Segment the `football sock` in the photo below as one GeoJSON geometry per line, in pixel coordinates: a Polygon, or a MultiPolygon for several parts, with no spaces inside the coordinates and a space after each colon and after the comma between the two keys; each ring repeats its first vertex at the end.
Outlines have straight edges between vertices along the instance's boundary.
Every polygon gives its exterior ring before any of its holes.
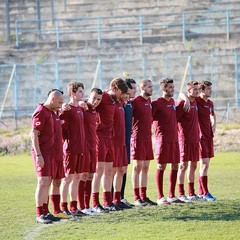
{"type": "Polygon", "coordinates": [[[176,185],[177,177],[178,170],[170,170],[169,177],[169,198],[171,198],[175,197],[175,189],[176,185]]]}
{"type": "Polygon", "coordinates": [[[141,187],[139,188],[140,196],[141,200],[144,201],[146,200],[146,195],[147,187],[141,187]]]}
{"type": "Polygon", "coordinates": [[[139,188],[134,188],[134,201],[135,201],[139,199],[140,199],[139,188]]]}
{"type": "Polygon", "coordinates": [[[55,194],[57,195],[50,195],[50,198],[53,206],[53,210],[54,214],[58,214],[57,213],[61,212],[60,205],[60,194],[55,194]]]}
{"type": "Polygon", "coordinates": [[[158,199],[162,199],[160,198],[164,197],[163,190],[163,179],[164,171],[159,169],[157,169],[155,178],[157,187],[158,195],[158,199]]]}
{"type": "Polygon", "coordinates": [[[184,184],[178,184],[178,189],[179,195],[180,197],[184,195],[185,195],[184,186],[184,184]]]}
{"type": "Polygon", "coordinates": [[[85,185],[85,181],[80,180],[78,187],[78,202],[80,210],[83,210],[85,208],[84,199],[85,185]]]}
{"type": "Polygon", "coordinates": [[[127,175],[126,172],[123,176],[122,182],[121,193],[121,199],[124,199],[125,188],[126,184],[127,175]]]}
{"type": "Polygon", "coordinates": [[[90,206],[91,189],[92,180],[91,182],[91,180],[87,180],[85,183],[84,194],[84,201],[85,207],[87,210],[90,206]]]}
{"type": "Polygon", "coordinates": [[[99,203],[100,205],[99,198],[99,192],[95,192],[97,193],[92,193],[92,203],[93,207],[96,207],[99,203]]]}
{"type": "Polygon", "coordinates": [[[189,184],[188,182],[188,195],[190,196],[194,196],[195,195],[194,182],[190,182],[189,184]]]}

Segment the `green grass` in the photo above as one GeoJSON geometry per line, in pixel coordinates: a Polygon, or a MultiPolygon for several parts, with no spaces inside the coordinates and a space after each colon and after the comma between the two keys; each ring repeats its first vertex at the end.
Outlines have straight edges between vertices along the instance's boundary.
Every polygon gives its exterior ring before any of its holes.
{"type": "MultiPolygon", "coordinates": [[[[154,207],[138,208],[115,213],[92,217],[86,217],[78,221],[73,220],[66,222],[47,225],[35,224],[35,208],[34,195],[36,184],[36,179],[31,158],[27,155],[8,156],[0,157],[0,210],[1,214],[0,223],[0,239],[112,239],[237,239],[240,232],[240,180],[239,176],[240,168],[240,153],[217,153],[215,158],[211,161],[209,183],[211,192],[219,199],[213,203],[206,202],[189,204],[154,207]]],[[[148,192],[149,197],[155,200],[157,195],[154,178],[155,172],[155,162],[153,161],[150,168],[148,192]]],[[[127,200],[132,200],[132,192],[129,178],[126,193],[127,200]]],[[[167,182],[168,174],[165,174],[165,191],[167,194],[167,182]]]]}

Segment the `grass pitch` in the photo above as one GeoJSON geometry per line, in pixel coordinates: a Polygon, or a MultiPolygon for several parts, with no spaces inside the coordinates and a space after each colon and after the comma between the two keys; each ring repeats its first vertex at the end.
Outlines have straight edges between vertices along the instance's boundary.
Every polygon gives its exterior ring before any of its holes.
{"type": "MultiPolygon", "coordinates": [[[[239,175],[240,169],[240,153],[217,153],[210,166],[209,187],[212,194],[217,197],[217,201],[213,203],[207,202],[177,205],[137,208],[120,212],[91,217],[85,217],[78,221],[72,220],[65,222],[48,225],[35,224],[35,208],[34,195],[36,184],[36,179],[31,158],[29,155],[21,155],[0,157],[0,210],[1,214],[0,221],[0,239],[113,239],[238,239],[240,232],[240,179],[239,175]]],[[[155,185],[155,170],[156,166],[154,161],[152,161],[149,175],[148,194],[152,200],[156,200],[157,196],[157,191],[155,185]]],[[[131,166],[130,165],[126,193],[126,197],[129,201],[132,200],[132,193],[130,179],[131,166]]],[[[165,175],[165,193],[167,196],[168,186],[168,175],[169,169],[167,169],[165,175]]]]}

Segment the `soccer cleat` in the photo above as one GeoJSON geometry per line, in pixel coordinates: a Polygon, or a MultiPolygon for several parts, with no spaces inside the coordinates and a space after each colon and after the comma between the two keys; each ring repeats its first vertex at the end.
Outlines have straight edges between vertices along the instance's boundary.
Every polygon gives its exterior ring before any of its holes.
{"type": "Polygon", "coordinates": [[[132,207],[122,202],[118,202],[120,203],[114,204],[118,207],[124,209],[132,209],[132,207]]]}
{"type": "Polygon", "coordinates": [[[104,209],[108,210],[110,212],[118,211],[122,211],[123,209],[119,207],[118,206],[113,204],[112,202],[109,206],[104,206],[104,209]]]}
{"type": "Polygon", "coordinates": [[[81,212],[81,211],[77,209],[76,211],[70,211],[71,215],[75,217],[82,217],[84,215],[85,216],[87,215],[81,212]]]}
{"type": "Polygon", "coordinates": [[[202,201],[204,200],[197,195],[192,195],[194,196],[190,196],[186,197],[192,202],[193,201],[202,201]]]}
{"type": "Polygon", "coordinates": [[[56,222],[61,220],[61,218],[57,217],[56,217],[50,213],[49,212],[46,216],[45,214],[45,218],[51,220],[52,222],[56,222]]]}
{"type": "Polygon", "coordinates": [[[204,199],[207,201],[212,201],[210,202],[216,201],[216,198],[214,197],[208,192],[206,195],[205,197],[204,195],[204,199]]]}
{"type": "Polygon", "coordinates": [[[83,210],[81,211],[87,215],[90,215],[91,216],[99,214],[99,213],[95,211],[90,208],[86,209],[86,208],[83,210]]]}
{"type": "Polygon", "coordinates": [[[170,198],[168,196],[167,201],[171,204],[184,204],[185,202],[176,197],[170,198]]]}
{"type": "Polygon", "coordinates": [[[163,197],[159,199],[158,198],[157,203],[159,205],[169,205],[170,203],[166,200],[167,199],[163,197]]]}
{"type": "Polygon", "coordinates": [[[53,215],[56,217],[63,219],[68,219],[72,218],[71,214],[68,215],[68,214],[61,212],[58,213],[53,215]]]}
{"type": "Polygon", "coordinates": [[[64,214],[69,216],[73,216],[71,212],[67,209],[67,210],[61,212],[64,214]]]}
{"type": "Polygon", "coordinates": [[[148,205],[140,199],[139,199],[135,201],[134,202],[135,207],[136,206],[140,206],[140,207],[148,205]]]}
{"type": "Polygon", "coordinates": [[[101,204],[96,205],[98,206],[92,208],[92,212],[93,211],[97,213],[109,213],[109,211],[103,208],[101,204]]]}
{"type": "Polygon", "coordinates": [[[192,201],[190,200],[184,195],[181,196],[177,198],[186,203],[190,203],[192,201]]]}
{"type": "Polygon", "coordinates": [[[154,202],[147,197],[143,202],[147,204],[146,205],[154,206],[159,205],[155,202],[154,202]]]}
{"type": "Polygon", "coordinates": [[[136,206],[133,204],[132,204],[125,199],[122,199],[121,202],[122,202],[126,205],[132,207],[136,206]]]}
{"type": "Polygon", "coordinates": [[[53,221],[49,219],[47,219],[44,215],[40,215],[40,216],[36,218],[36,222],[39,223],[45,224],[49,224],[53,223],[53,221]]]}

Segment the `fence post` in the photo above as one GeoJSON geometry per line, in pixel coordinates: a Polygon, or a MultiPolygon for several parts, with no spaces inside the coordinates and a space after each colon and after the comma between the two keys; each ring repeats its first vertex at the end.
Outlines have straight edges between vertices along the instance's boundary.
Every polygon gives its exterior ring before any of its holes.
{"type": "Polygon", "coordinates": [[[10,0],[6,0],[6,20],[7,34],[7,41],[9,44],[11,40],[10,37],[10,21],[9,8],[9,4],[10,0]]]}
{"type": "Polygon", "coordinates": [[[15,106],[14,113],[15,125],[15,129],[19,128],[18,127],[18,86],[17,71],[17,65],[16,68],[14,72],[14,85],[15,101],[15,106]]]}
{"type": "Polygon", "coordinates": [[[66,13],[67,4],[67,0],[64,0],[64,10],[66,13]]]}
{"type": "Polygon", "coordinates": [[[56,84],[56,88],[60,89],[58,88],[60,88],[59,79],[59,64],[57,61],[55,64],[55,74],[56,84]]]}
{"type": "Polygon", "coordinates": [[[34,68],[34,107],[37,103],[36,96],[37,95],[36,92],[36,84],[35,83],[39,82],[38,81],[38,66],[39,65],[35,64],[34,68]]]}
{"type": "Polygon", "coordinates": [[[54,22],[54,17],[55,19],[54,12],[54,0],[51,0],[51,13],[52,21],[52,25],[54,22]]]}
{"type": "Polygon", "coordinates": [[[19,45],[19,37],[18,24],[18,20],[16,20],[15,23],[16,39],[16,46],[18,49],[19,45]]]}
{"type": "Polygon", "coordinates": [[[59,21],[57,18],[55,22],[56,26],[56,38],[57,48],[61,47],[60,46],[59,33],[59,21]]]}
{"type": "Polygon", "coordinates": [[[139,24],[140,38],[140,43],[142,46],[143,42],[143,17],[141,14],[139,17],[139,24]]]}
{"type": "Polygon", "coordinates": [[[120,75],[118,76],[122,76],[123,74],[123,56],[121,56],[120,59],[120,75]]]}
{"type": "Polygon", "coordinates": [[[186,14],[182,13],[182,40],[184,44],[186,40],[186,36],[185,34],[186,28],[185,30],[186,26],[185,19],[185,15],[186,14]]]}
{"type": "Polygon", "coordinates": [[[192,81],[192,58],[190,55],[189,66],[189,80],[192,81]]]}
{"type": "Polygon", "coordinates": [[[234,52],[235,60],[235,97],[236,107],[239,107],[239,103],[238,92],[238,53],[236,48],[234,52]]]}
{"type": "Polygon", "coordinates": [[[98,47],[101,47],[101,17],[98,17],[97,21],[98,20],[97,22],[98,32],[98,47]]]}
{"type": "Polygon", "coordinates": [[[99,65],[100,63],[99,70],[99,88],[102,89],[102,60],[100,58],[99,62],[100,61],[99,65]]]}
{"type": "Polygon", "coordinates": [[[227,31],[227,40],[231,39],[230,38],[230,19],[229,14],[230,16],[230,12],[228,9],[226,12],[226,18],[227,22],[226,20],[227,27],[226,25],[227,29],[226,28],[227,31]]]}
{"type": "Polygon", "coordinates": [[[40,0],[37,0],[37,15],[38,29],[38,33],[40,37],[41,34],[41,17],[40,4],[40,0]]]}
{"type": "Polygon", "coordinates": [[[77,79],[79,83],[80,81],[80,64],[81,64],[79,56],[77,56],[77,79]]]}
{"type": "Polygon", "coordinates": [[[142,61],[143,75],[144,79],[146,79],[146,59],[145,55],[142,55],[142,61]]]}

